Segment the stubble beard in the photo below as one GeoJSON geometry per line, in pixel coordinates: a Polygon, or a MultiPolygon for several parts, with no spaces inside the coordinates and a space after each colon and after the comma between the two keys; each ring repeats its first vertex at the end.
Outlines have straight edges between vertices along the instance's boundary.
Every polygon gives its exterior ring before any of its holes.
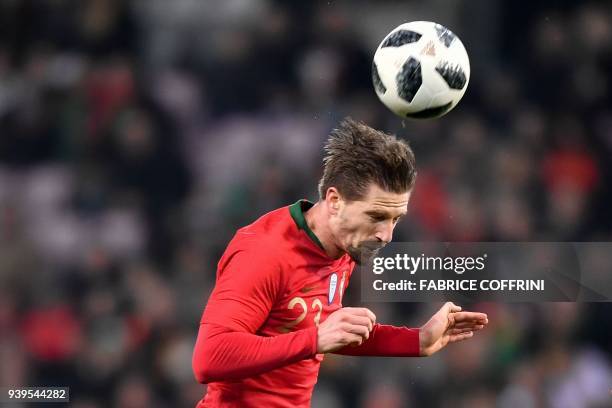
{"type": "Polygon", "coordinates": [[[383,243],[367,242],[360,244],[356,247],[350,245],[347,250],[348,254],[357,265],[361,265],[368,262],[378,254],[378,252],[387,244],[383,243]]]}

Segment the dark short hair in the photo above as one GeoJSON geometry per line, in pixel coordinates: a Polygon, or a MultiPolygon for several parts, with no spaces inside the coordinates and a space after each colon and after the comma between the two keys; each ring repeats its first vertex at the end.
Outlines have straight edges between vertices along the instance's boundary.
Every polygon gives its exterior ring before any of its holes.
{"type": "Polygon", "coordinates": [[[336,187],[344,199],[351,201],[362,199],[365,195],[369,185],[373,182],[385,191],[397,193],[403,193],[408,191],[413,187],[416,177],[415,157],[413,152],[406,142],[396,137],[374,129],[361,122],[356,121],[350,118],[346,118],[331,133],[324,147],[324,172],[318,186],[320,199],[324,199],[327,189],[331,187],[336,187]]]}

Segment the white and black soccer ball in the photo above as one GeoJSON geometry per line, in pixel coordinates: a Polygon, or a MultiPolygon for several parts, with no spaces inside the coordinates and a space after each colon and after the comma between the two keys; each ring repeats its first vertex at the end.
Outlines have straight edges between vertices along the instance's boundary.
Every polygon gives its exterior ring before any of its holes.
{"type": "Polygon", "coordinates": [[[376,93],[382,102],[392,111],[401,117],[419,119],[440,117],[455,107],[466,91],[470,75],[470,68],[468,55],[461,41],[452,31],[441,25],[433,22],[416,21],[400,25],[390,32],[382,41],[376,51],[372,66],[372,78],[376,93]]]}

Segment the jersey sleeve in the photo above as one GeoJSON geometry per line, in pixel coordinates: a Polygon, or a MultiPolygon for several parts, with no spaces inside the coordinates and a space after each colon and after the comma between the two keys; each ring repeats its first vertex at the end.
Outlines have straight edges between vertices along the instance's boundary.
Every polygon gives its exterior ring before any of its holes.
{"type": "Polygon", "coordinates": [[[266,320],[282,287],[282,272],[279,263],[264,253],[251,250],[241,250],[220,261],[216,285],[209,299],[201,320],[192,362],[194,373],[199,382],[205,383],[224,380],[237,380],[255,375],[311,357],[316,354],[317,340],[316,327],[279,335],[274,337],[265,337],[255,334],[266,320]]]}
{"type": "Polygon", "coordinates": [[[236,331],[255,333],[267,318],[270,311],[282,286],[282,271],[276,260],[269,255],[253,249],[237,250],[229,256],[225,256],[220,260],[217,276],[217,280],[201,319],[201,323],[215,324],[236,331]]]}
{"type": "MultiPolygon", "coordinates": [[[[389,325],[375,324],[369,338],[359,346],[348,346],[334,352],[336,354],[356,356],[363,356],[416,357],[420,356],[419,329],[415,328],[401,327],[389,325]]],[[[345,293],[356,265],[353,264],[349,278],[346,282],[345,293]]]]}
{"type": "Polygon", "coordinates": [[[401,357],[420,357],[419,328],[398,327],[389,325],[375,324],[373,329],[368,339],[359,346],[347,346],[335,352],[337,354],[357,356],[378,356],[401,357]]]}

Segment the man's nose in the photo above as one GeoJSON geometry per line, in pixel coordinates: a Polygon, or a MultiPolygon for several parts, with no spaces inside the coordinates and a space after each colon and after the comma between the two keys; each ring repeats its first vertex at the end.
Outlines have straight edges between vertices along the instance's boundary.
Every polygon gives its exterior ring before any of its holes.
{"type": "Polygon", "coordinates": [[[392,241],[393,232],[394,226],[392,222],[390,222],[383,225],[382,225],[375,235],[377,239],[378,240],[385,243],[386,244],[392,241]]]}

